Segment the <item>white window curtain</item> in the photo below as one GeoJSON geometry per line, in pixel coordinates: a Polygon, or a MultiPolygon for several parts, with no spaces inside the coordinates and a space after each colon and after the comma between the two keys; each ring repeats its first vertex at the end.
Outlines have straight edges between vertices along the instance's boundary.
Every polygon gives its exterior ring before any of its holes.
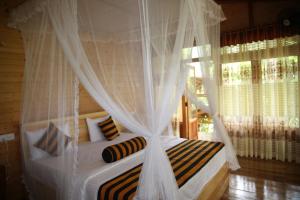
{"type": "Polygon", "coordinates": [[[274,159],[284,161],[295,161],[300,162],[299,119],[299,88],[299,35],[290,37],[286,37],[243,44],[228,46],[222,48],[222,62],[220,88],[220,112],[238,155],[248,157],[255,157],[265,159],[274,159]]]}
{"type": "MultiPolygon", "coordinates": [[[[30,0],[14,11],[12,25],[21,29],[24,38],[32,38],[25,41],[26,51],[26,81],[32,85],[24,87],[25,94],[29,94],[31,99],[24,101],[23,110],[22,135],[28,130],[26,125],[44,119],[39,115],[32,121],[36,109],[45,113],[45,121],[58,121],[63,125],[65,121],[64,116],[74,118],[71,132],[73,148],[69,153],[65,152],[57,159],[62,171],[57,172],[57,180],[54,184],[58,199],[85,199],[84,191],[76,189],[76,173],[84,164],[80,156],[80,148],[78,151],[78,128],[77,119],[78,111],[77,78],[94,99],[100,105],[115,119],[131,131],[144,136],[149,139],[144,156],[144,162],[136,199],[180,199],[174,175],[167,157],[161,146],[159,137],[169,124],[185,87],[186,73],[185,61],[181,59],[181,49],[192,46],[194,37],[197,36],[197,42],[204,44],[215,43],[209,39],[215,39],[220,36],[209,38],[200,36],[219,33],[211,31],[209,27],[219,25],[222,16],[220,7],[210,0],[189,0],[185,1],[177,0],[129,0],[125,1],[69,0],[30,0]],[[61,72],[63,65],[71,73],[70,88],[61,72]],[[59,82],[58,86],[51,83],[57,78],[61,78],[59,82]],[[40,87],[40,80],[48,87],[40,87]],[[44,97],[36,100],[35,95],[44,97]],[[72,110],[61,108],[60,104],[72,110]],[[61,95],[75,91],[70,95],[61,95]],[[48,93],[46,97],[42,92],[48,93]]],[[[25,173],[29,175],[34,175],[34,169],[29,168],[30,158],[24,153],[25,173]]],[[[28,186],[32,193],[38,193],[31,184],[27,182],[28,186]]],[[[27,141],[23,139],[22,143],[25,148],[27,141]]]]}

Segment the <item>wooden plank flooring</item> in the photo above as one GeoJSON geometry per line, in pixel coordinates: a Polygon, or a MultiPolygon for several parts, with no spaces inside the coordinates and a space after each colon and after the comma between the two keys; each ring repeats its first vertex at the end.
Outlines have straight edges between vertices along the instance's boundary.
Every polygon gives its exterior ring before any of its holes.
{"type": "Polygon", "coordinates": [[[257,159],[239,158],[240,164],[242,168],[234,172],[231,172],[229,176],[229,185],[222,197],[223,200],[252,200],[256,199],[277,200],[283,200],[287,199],[300,200],[300,164],[282,162],[280,161],[271,160],[269,161],[257,159]]]}

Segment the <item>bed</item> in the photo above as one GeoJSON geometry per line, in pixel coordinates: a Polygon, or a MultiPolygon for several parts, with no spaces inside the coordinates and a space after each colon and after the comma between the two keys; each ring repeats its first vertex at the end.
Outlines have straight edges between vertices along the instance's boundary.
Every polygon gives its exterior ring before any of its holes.
{"type": "MultiPolygon", "coordinates": [[[[75,188],[72,199],[76,200],[83,199],[93,200],[112,199],[104,194],[112,191],[103,190],[103,188],[110,188],[107,186],[115,177],[115,179],[129,172],[136,167],[138,167],[142,162],[144,151],[140,151],[134,154],[113,163],[105,163],[101,158],[101,153],[106,146],[122,142],[137,136],[136,134],[133,134],[123,130],[118,138],[112,141],[103,141],[92,143],[82,141],[79,147],[79,166],[77,175],[74,181],[74,186],[75,188]]],[[[228,170],[225,158],[225,151],[222,145],[218,145],[220,146],[204,165],[188,179],[182,182],[179,189],[180,197],[179,199],[202,199],[217,198],[218,195],[222,193],[222,189],[225,189],[228,179],[227,180],[228,170]]],[[[55,199],[55,192],[50,188],[57,188],[55,177],[60,174],[63,175],[65,169],[57,164],[59,158],[55,157],[49,157],[31,161],[31,165],[36,173],[31,177],[36,184],[36,187],[40,187],[41,194],[43,194],[43,199],[55,199]]],[[[162,141],[163,147],[167,152],[179,146],[189,142],[184,139],[175,137],[162,136],[162,141]]],[[[88,115],[89,117],[93,116],[94,117],[103,116],[103,112],[95,114],[95,113],[88,115]]],[[[82,125],[81,132],[85,132],[86,131],[82,125]]],[[[82,119],[87,115],[79,117],[82,119]]],[[[206,142],[202,141],[203,145],[206,142]]]]}

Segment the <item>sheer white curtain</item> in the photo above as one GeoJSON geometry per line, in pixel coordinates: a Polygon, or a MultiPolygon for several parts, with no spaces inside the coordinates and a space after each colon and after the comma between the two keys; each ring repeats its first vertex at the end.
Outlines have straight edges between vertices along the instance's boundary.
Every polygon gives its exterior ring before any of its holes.
{"type": "Polygon", "coordinates": [[[221,115],[228,131],[233,141],[234,146],[239,156],[254,157],[265,159],[274,159],[284,161],[300,161],[299,156],[299,108],[299,39],[299,35],[291,37],[286,37],[249,43],[227,46],[222,48],[222,81],[220,84],[220,94],[221,115]]]}
{"type": "Polygon", "coordinates": [[[137,199],[176,199],[178,190],[174,175],[165,153],[160,144],[159,136],[166,127],[178,103],[178,99],[182,94],[185,82],[183,69],[180,60],[180,53],[185,37],[186,16],[179,19],[180,14],[187,12],[187,8],[175,3],[175,7],[167,1],[131,1],[129,4],[131,12],[119,16],[119,22],[103,33],[97,32],[97,28],[104,27],[98,20],[100,16],[96,19],[91,16],[91,2],[80,2],[83,10],[77,14],[84,19],[84,26],[79,28],[80,34],[85,35],[93,47],[82,46],[76,25],[76,16],[71,14],[73,21],[66,24],[56,12],[60,9],[66,16],[65,10],[70,10],[77,3],[70,1],[63,4],[58,1],[54,8],[48,7],[52,24],[70,62],[80,57],[81,61],[71,64],[74,70],[83,85],[95,100],[116,119],[133,132],[147,136],[150,140],[146,148],[142,173],[140,179],[137,199]],[[112,48],[112,63],[103,63],[100,48],[104,37],[104,41],[111,40],[109,48],[112,48]],[[85,48],[92,48],[96,55],[95,65],[90,64],[90,54],[85,54],[85,48]],[[118,26],[122,22],[137,29],[119,33],[118,26]],[[117,92],[114,88],[121,89],[122,86],[123,92],[117,92]],[[111,31],[114,37],[106,38],[111,31]],[[178,29],[177,34],[172,41],[171,38],[178,29]],[[107,80],[110,76],[113,79],[107,80]],[[99,69],[99,73],[94,72],[99,69]],[[73,36],[68,37],[69,33],[73,36]],[[70,39],[69,43],[66,39],[70,39]]]}
{"type": "Polygon", "coordinates": [[[222,9],[216,9],[214,14],[210,12],[207,13],[203,12],[197,12],[196,8],[200,6],[198,1],[194,1],[189,5],[192,13],[193,19],[193,23],[195,27],[195,35],[199,58],[201,71],[203,78],[203,84],[207,95],[208,101],[208,106],[203,102],[195,96],[195,92],[188,88],[187,89],[186,94],[190,101],[198,108],[208,113],[212,116],[214,123],[214,130],[212,140],[217,141],[221,141],[225,143],[226,154],[227,160],[231,169],[234,170],[240,168],[236,155],[235,151],[232,144],[224,125],[220,119],[218,111],[218,76],[220,60],[220,41],[219,37],[220,33],[220,27],[218,24],[218,20],[214,17],[217,15],[222,16],[222,9]],[[207,25],[207,32],[203,33],[200,28],[204,25],[207,25]],[[207,23],[209,20],[211,23],[207,23]]]}
{"type": "MultiPolygon", "coordinates": [[[[200,44],[206,44],[210,42],[207,37],[199,37],[203,35],[208,35],[209,26],[219,24],[221,18],[220,7],[213,2],[206,0],[197,1],[191,0],[186,1],[176,0],[134,0],[120,1],[114,0],[109,2],[94,0],[53,0],[49,1],[30,1],[21,8],[15,12],[15,23],[24,25],[22,32],[27,28],[36,31],[29,26],[36,19],[38,26],[50,25],[47,30],[37,30],[43,36],[50,34],[54,36],[52,44],[43,47],[59,54],[63,60],[67,60],[68,64],[85,88],[94,99],[100,105],[118,121],[131,131],[148,137],[149,141],[145,151],[143,168],[136,199],[178,199],[178,189],[173,172],[167,157],[161,146],[159,137],[171,121],[172,115],[177,108],[178,103],[185,87],[186,73],[185,61],[181,59],[181,48],[192,46],[195,34],[200,44]],[[41,11],[45,21],[36,18],[40,14],[28,13],[25,8],[30,5],[37,8],[37,13],[41,11]],[[208,15],[211,17],[204,19],[200,18],[208,15]]],[[[73,167],[72,174],[76,172],[76,152],[72,150],[74,161],[70,163],[73,167]]],[[[53,65],[61,68],[60,64],[56,65],[54,57],[45,66],[53,65]]],[[[30,60],[42,59],[40,52],[36,52],[36,57],[30,58],[30,60]]],[[[57,74],[47,74],[47,81],[57,74]]],[[[52,101],[44,101],[40,103],[52,104],[52,101]]],[[[72,110],[76,120],[76,109],[72,110]]],[[[64,194],[65,199],[73,197],[64,194]]],[[[75,139],[74,146],[76,151],[77,146],[75,139]]],[[[24,89],[32,92],[30,87],[24,89]]],[[[50,91],[53,87],[49,87],[46,91],[50,91]]],[[[35,80],[32,84],[39,84],[35,80]]],[[[60,85],[59,89],[65,87],[60,85]]],[[[56,116],[60,117],[57,111],[56,116]]],[[[29,63],[27,67],[32,67],[29,63]]],[[[24,108],[29,103],[25,103],[24,108]]],[[[64,162],[68,162],[67,157],[64,162]]]]}
{"type": "MultiPolygon", "coordinates": [[[[37,199],[41,199],[45,194],[40,189],[39,185],[33,180],[36,179],[42,182],[41,177],[36,176],[36,169],[33,163],[35,159],[42,159],[46,160],[51,157],[48,153],[42,151],[34,146],[35,144],[52,122],[62,131],[69,136],[74,138],[72,144],[74,151],[70,151],[71,146],[63,150],[60,156],[53,160],[53,164],[64,170],[64,177],[61,172],[54,173],[55,180],[49,184],[57,189],[56,193],[53,198],[62,199],[67,199],[72,191],[72,179],[74,175],[77,163],[77,153],[76,149],[78,141],[78,126],[76,117],[78,113],[79,90],[78,85],[79,83],[68,62],[54,32],[51,31],[51,25],[49,22],[48,17],[43,7],[37,7],[35,8],[44,12],[35,13],[35,18],[17,25],[22,31],[22,37],[24,42],[25,54],[25,65],[23,89],[23,100],[21,122],[21,137],[24,178],[26,185],[30,192],[30,198],[37,199]]],[[[61,142],[62,138],[58,137],[54,139],[57,143],[61,142]]]]}

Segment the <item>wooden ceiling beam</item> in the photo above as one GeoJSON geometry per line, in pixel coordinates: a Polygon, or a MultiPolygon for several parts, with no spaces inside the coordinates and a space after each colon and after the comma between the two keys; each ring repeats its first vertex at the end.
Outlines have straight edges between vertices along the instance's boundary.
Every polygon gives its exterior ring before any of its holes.
{"type": "Polygon", "coordinates": [[[256,2],[271,2],[278,1],[276,2],[281,1],[286,1],[284,2],[291,1],[296,1],[294,0],[215,0],[218,4],[233,3],[245,3],[249,2],[249,1],[253,3],[256,2]]]}

